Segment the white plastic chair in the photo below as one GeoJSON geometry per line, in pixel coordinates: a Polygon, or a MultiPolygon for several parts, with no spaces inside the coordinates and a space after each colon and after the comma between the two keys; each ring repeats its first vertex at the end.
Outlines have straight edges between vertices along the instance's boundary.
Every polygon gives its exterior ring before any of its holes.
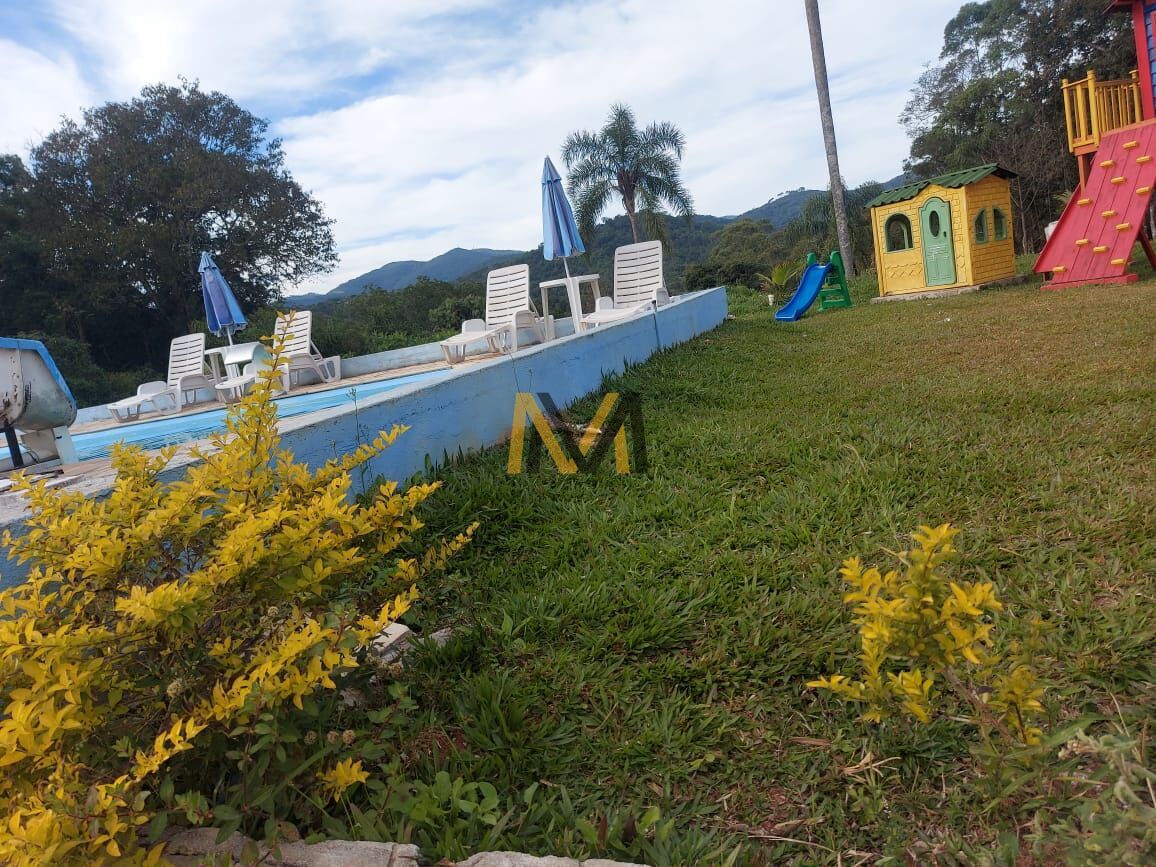
{"type": "MultiPolygon", "coordinates": [[[[249,392],[259,377],[271,365],[272,357],[267,355],[260,360],[252,362],[246,365],[240,375],[221,380],[216,384],[217,398],[227,403],[236,402],[249,392]]],[[[282,364],[274,381],[273,396],[283,395],[289,391],[290,381],[290,375],[288,365],[282,364]]]]}
{"type": "Polygon", "coordinates": [[[463,361],[469,344],[485,340],[492,352],[513,352],[518,350],[518,330],[524,328],[533,330],[539,342],[546,340],[543,326],[533,306],[530,295],[529,266],[522,264],[490,271],[487,278],[485,319],[466,320],[463,324],[461,333],[441,342],[442,350],[447,362],[451,364],[463,361]]]}
{"type": "Polygon", "coordinates": [[[167,380],[147,382],[139,386],[136,395],[106,405],[119,423],[137,419],[143,407],[150,403],[157,412],[175,412],[187,404],[195,402],[195,394],[198,389],[213,390],[217,380],[205,370],[205,334],[199,333],[178,337],[171,341],[167,380]]]}
{"type": "Polygon", "coordinates": [[[293,386],[293,375],[303,370],[312,370],[322,382],[332,382],[340,379],[340,356],[323,357],[311,339],[312,321],[312,311],[295,311],[291,317],[279,315],[276,320],[274,337],[276,342],[285,336],[283,359],[288,369],[289,386],[293,386]]]}
{"type": "Polygon", "coordinates": [[[652,241],[618,247],[615,252],[613,298],[599,297],[593,312],[582,317],[578,324],[581,330],[616,321],[650,310],[671,301],[663,279],[663,253],[660,241],[652,241]]]}

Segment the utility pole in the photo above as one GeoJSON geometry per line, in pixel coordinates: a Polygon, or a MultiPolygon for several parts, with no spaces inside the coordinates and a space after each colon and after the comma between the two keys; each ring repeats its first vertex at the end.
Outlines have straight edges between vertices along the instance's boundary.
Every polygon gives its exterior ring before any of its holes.
{"type": "Polygon", "coordinates": [[[826,61],[817,0],[804,0],[808,24],[815,80],[830,180],[830,186],[839,245],[847,276],[855,274],[847,219],[843,186],[839,165],[828,81],[826,61]]]}

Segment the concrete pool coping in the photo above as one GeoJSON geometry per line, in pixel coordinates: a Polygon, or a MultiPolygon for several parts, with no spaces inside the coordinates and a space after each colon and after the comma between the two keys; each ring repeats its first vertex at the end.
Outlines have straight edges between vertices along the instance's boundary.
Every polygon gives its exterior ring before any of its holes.
{"type": "MultiPolygon", "coordinates": [[[[453,366],[442,379],[409,383],[339,407],[316,410],[280,420],[281,447],[312,468],[351,451],[398,423],[411,429],[359,471],[355,486],[382,477],[403,482],[448,458],[498,445],[510,437],[514,393],[521,392],[549,393],[558,407],[565,407],[598,390],[606,376],[619,374],[663,350],[717,327],[727,317],[726,288],[720,287],[677,296],[659,310],[529,347],[514,354],[471,358],[471,363],[453,366]]],[[[116,478],[106,458],[68,466],[57,482],[96,498],[110,490],[116,478]]],[[[27,509],[22,495],[0,492],[0,529],[21,533],[27,509]]],[[[190,452],[207,446],[207,439],[182,445],[161,478],[177,479],[195,458],[190,452]]],[[[9,585],[24,573],[10,561],[0,559],[0,586],[9,585]]],[[[391,371],[363,381],[377,381],[405,374],[391,371]]]]}

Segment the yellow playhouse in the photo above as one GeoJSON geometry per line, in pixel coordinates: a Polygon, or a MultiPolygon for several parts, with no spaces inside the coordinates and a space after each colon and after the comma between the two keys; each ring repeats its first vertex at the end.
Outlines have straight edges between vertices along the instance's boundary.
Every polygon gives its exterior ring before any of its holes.
{"type": "Polygon", "coordinates": [[[870,202],[880,295],[887,296],[978,285],[1014,276],[1015,268],[1010,182],[1016,175],[994,163],[911,183],[885,192],[870,202]]]}

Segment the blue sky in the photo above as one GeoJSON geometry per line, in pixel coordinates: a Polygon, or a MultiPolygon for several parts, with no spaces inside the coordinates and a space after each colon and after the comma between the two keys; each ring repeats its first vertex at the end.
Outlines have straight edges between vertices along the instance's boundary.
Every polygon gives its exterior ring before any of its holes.
{"type": "MultiPolygon", "coordinates": [[[[78,116],[81,107],[130,98],[149,83],[197,79],[272,122],[273,133],[283,138],[288,168],[333,216],[341,261],[338,271],[297,290],[321,291],[390,260],[429,258],[454,246],[529,249],[540,243],[539,180],[543,155],[557,158],[561,142],[572,129],[598,129],[612,102],[632,105],[641,122],[672,121],[687,135],[683,174],[700,212],[721,215],[742,212],[789,188],[826,186],[826,173],[802,0],[586,0],[582,2],[519,0],[275,0],[0,0],[0,151],[24,153],[65,116],[78,116]]],[[[843,173],[851,184],[898,174],[908,143],[898,119],[913,82],[941,48],[943,28],[962,1],[878,2],[823,0],[821,7],[843,173]]]]}

